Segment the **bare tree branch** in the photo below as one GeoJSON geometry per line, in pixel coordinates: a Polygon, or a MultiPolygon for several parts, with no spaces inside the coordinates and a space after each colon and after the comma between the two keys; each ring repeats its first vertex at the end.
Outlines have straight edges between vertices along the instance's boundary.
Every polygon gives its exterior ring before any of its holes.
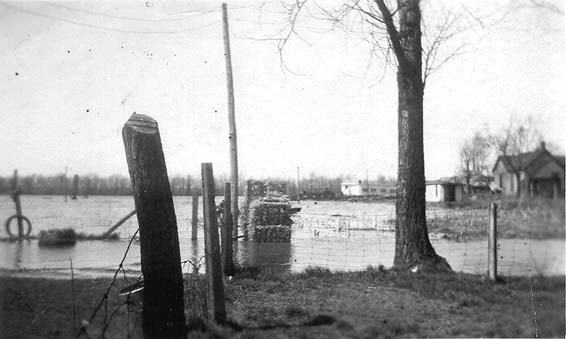
{"type": "Polygon", "coordinates": [[[538,8],[542,9],[555,13],[555,14],[564,15],[564,10],[559,7],[548,1],[542,0],[529,0],[530,5],[534,8],[538,8]]]}
{"type": "Polygon", "coordinates": [[[406,64],[405,56],[400,42],[399,35],[397,29],[394,24],[392,15],[383,0],[375,0],[376,3],[383,17],[383,21],[386,26],[390,41],[392,49],[396,56],[398,62],[401,67],[406,64]]]}
{"type": "Polygon", "coordinates": [[[280,60],[280,64],[283,70],[286,70],[294,74],[299,75],[296,71],[291,70],[285,63],[284,59],[283,54],[284,49],[291,36],[296,36],[304,42],[310,45],[307,41],[302,38],[296,31],[296,24],[301,11],[308,0],[296,0],[294,4],[288,7],[284,2],[281,3],[283,7],[287,9],[288,19],[288,32],[284,37],[279,39],[278,46],[277,45],[280,60]]]}

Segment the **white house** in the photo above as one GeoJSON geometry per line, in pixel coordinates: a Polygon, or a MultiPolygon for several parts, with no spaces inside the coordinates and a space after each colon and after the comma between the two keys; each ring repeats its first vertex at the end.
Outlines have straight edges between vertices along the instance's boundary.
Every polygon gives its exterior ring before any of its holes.
{"type": "Polygon", "coordinates": [[[540,147],[534,151],[511,156],[499,156],[494,166],[493,171],[495,179],[495,185],[501,189],[503,194],[507,196],[516,196],[520,194],[524,196],[533,197],[537,196],[551,198],[560,196],[564,197],[564,181],[565,173],[564,156],[556,156],[550,153],[546,148],[544,142],[541,142],[540,147]]]}
{"type": "Polygon", "coordinates": [[[427,202],[461,202],[463,197],[463,184],[456,181],[457,180],[449,179],[443,179],[432,181],[426,181],[426,191],[425,196],[427,202]]]}
{"type": "Polygon", "coordinates": [[[396,188],[394,185],[380,184],[373,182],[363,182],[359,179],[358,182],[345,182],[341,184],[341,191],[342,195],[347,196],[369,196],[394,197],[396,194],[396,188]]]}

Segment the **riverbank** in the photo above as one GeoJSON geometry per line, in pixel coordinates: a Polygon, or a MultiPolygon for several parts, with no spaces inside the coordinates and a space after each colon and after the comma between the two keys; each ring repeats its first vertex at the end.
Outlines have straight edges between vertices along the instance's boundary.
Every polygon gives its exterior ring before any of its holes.
{"type": "Polygon", "coordinates": [[[473,240],[486,238],[489,221],[488,212],[489,203],[494,202],[498,204],[497,222],[499,238],[514,239],[564,239],[566,235],[565,220],[565,210],[564,199],[501,200],[480,200],[468,201],[464,204],[436,212],[433,205],[428,206],[427,225],[430,232],[445,234],[447,238],[457,240],[473,240]]]}
{"type": "MultiPolygon", "coordinates": [[[[420,272],[408,273],[372,268],[360,272],[332,273],[325,269],[310,269],[303,273],[278,275],[255,269],[241,271],[226,283],[226,297],[228,317],[233,326],[195,326],[189,337],[208,337],[212,334],[221,337],[339,338],[412,337],[565,337],[564,277],[505,278],[497,284],[486,282],[482,276],[465,274],[432,275],[420,272]]],[[[72,280],[5,276],[0,276],[0,337],[7,338],[25,337],[74,337],[78,331],[77,324],[83,319],[89,319],[111,282],[109,278],[74,279],[74,312],[72,280]]],[[[106,330],[107,337],[126,337],[129,332],[134,337],[141,337],[141,321],[138,304],[131,305],[129,314],[123,297],[118,296],[119,289],[129,284],[119,275],[115,287],[110,289],[108,304],[103,303],[95,318],[86,328],[91,338],[99,337],[104,327],[104,316],[112,320],[106,330]]],[[[203,290],[194,284],[194,275],[186,277],[186,300],[200,300],[203,290]],[[192,289],[187,287],[192,280],[192,289]]],[[[187,314],[194,314],[195,302],[186,302],[187,314]]]]}

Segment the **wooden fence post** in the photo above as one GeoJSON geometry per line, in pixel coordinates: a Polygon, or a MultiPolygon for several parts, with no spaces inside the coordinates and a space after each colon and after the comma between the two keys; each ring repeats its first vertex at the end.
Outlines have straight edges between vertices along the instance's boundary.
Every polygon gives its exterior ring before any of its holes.
{"type": "Polygon", "coordinates": [[[192,193],[192,206],[191,235],[191,240],[195,240],[197,239],[198,217],[198,203],[199,197],[198,192],[195,188],[192,193]]]}
{"type": "Polygon", "coordinates": [[[23,223],[24,219],[22,218],[23,216],[20,197],[21,193],[19,189],[15,189],[17,190],[14,193],[14,199],[16,207],[16,211],[18,227],[18,237],[20,240],[24,238],[24,227],[23,223]]]}
{"type": "Polygon", "coordinates": [[[20,197],[21,193],[19,189],[18,176],[18,170],[16,169],[14,170],[13,185],[13,199],[15,203],[16,213],[17,217],[18,231],[18,237],[20,240],[23,239],[24,235],[23,215],[22,210],[20,197]]]}
{"type": "Polygon", "coordinates": [[[488,279],[495,281],[497,280],[497,203],[491,203],[489,209],[489,224],[488,247],[488,279]]]}
{"type": "Polygon", "coordinates": [[[205,257],[207,281],[208,286],[207,301],[209,319],[221,323],[225,322],[226,316],[222,269],[218,231],[218,223],[215,202],[215,191],[212,163],[201,163],[203,194],[204,228],[205,238],[205,257]]]}
{"type": "Polygon", "coordinates": [[[132,184],[140,236],[141,267],[144,278],[143,329],[145,338],[184,338],[186,334],[183,292],[183,282],[178,235],[175,212],[157,122],[148,116],[134,113],[125,124],[122,131],[130,177],[132,184]]]}
{"type": "Polygon", "coordinates": [[[231,199],[231,183],[225,183],[224,196],[223,230],[222,248],[224,275],[229,276],[234,275],[233,252],[232,244],[233,240],[232,227],[231,199]]]}

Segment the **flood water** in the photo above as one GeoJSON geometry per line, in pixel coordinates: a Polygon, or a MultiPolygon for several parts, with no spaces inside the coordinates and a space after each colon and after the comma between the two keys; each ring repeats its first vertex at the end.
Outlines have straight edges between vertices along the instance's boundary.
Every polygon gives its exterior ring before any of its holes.
{"type": "MultiPolygon", "coordinates": [[[[307,201],[301,204],[302,210],[294,218],[292,243],[258,243],[239,241],[234,244],[235,258],[240,264],[264,267],[280,272],[285,271],[299,272],[310,266],[320,266],[335,270],[361,270],[369,265],[391,267],[393,263],[394,249],[394,233],[391,228],[394,217],[394,204],[390,202],[359,203],[330,201],[317,202],[307,201]]],[[[36,240],[17,242],[0,242],[0,269],[22,269],[69,272],[71,259],[75,272],[101,272],[115,270],[122,259],[131,237],[137,229],[137,219],[133,217],[119,228],[121,241],[79,241],[73,246],[61,248],[39,247],[36,240]]],[[[134,208],[133,197],[117,197],[97,196],[65,202],[63,196],[22,196],[23,214],[33,222],[33,234],[38,234],[40,230],[71,227],[78,232],[101,234],[134,208]]],[[[546,275],[565,275],[565,243],[563,239],[543,240],[521,239],[499,239],[498,244],[498,273],[506,275],[526,275],[540,273],[546,275]]],[[[431,241],[437,253],[446,258],[454,270],[470,273],[483,274],[487,271],[487,239],[463,242],[445,239],[431,233],[431,241]]],[[[182,261],[187,261],[183,266],[185,271],[192,271],[195,266],[201,265],[200,270],[204,270],[204,242],[202,228],[202,211],[198,211],[201,219],[198,240],[190,241],[190,219],[192,202],[190,197],[174,197],[178,226],[182,261]]],[[[128,270],[141,271],[139,243],[133,242],[124,263],[128,270]]],[[[0,220],[5,220],[14,213],[14,205],[9,196],[0,196],[0,220]]],[[[6,231],[1,229],[0,237],[7,237],[6,231]]],[[[439,213],[443,210],[437,208],[429,213],[439,213]]]]}

